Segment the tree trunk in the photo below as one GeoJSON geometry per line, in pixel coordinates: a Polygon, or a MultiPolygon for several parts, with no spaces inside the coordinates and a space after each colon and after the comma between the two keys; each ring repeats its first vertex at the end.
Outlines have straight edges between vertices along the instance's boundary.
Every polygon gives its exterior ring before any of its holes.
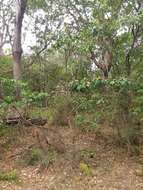
{"type": "Polygon", "coordinates": [[[3,56],[3,35],[0,31],[0,56],[3,56]]]}
{"type": "Polygon", "coordinates": [[[107,70],[102,70],[103,74],[103,76],[105,80],[108,79],[109,74],[107,70]]]}
{"type": "Polygon", "coordinates": [[[98,60],[97,61],[96,56],[93,51],[92,53],[91,51],[91,59],[100,70],[102,72],[103,76],[104,79],[108,79],[110,70],[111,70],[113,57],[112,52],[108,51],[106,51],[102,60],[98,60]]]}
{"type": "MultiPolygon", "coordinates": [[[[15,28],[14,34],[13,49],[13,76],[16,81],[21,80],[22,76],[21,78],[22,71],[21,66],[21,62],[22,50],[21,41],[22,25],[23,20],[25,11],[26,10],[27,0],[17,0],[16,3],[16,11],[15,28]]],[[[16,96],[19,97],[20,95],[20,89],[17,85],[16,90],[16,96]]]]}
{"type": "Polygon", "coordinates": [[[0,45],[0,57],[4,55],[3,49],[0,45]]]}

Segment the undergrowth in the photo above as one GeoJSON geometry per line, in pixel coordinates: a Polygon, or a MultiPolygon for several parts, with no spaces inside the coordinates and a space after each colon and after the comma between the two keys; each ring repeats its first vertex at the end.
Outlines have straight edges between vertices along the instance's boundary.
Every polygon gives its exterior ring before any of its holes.
{"type": "Polygon", "coordinates": [[[0,175],[0,181],[18,181],[19,177],[19,176],[16,170],[14,170],[5,172],[4,171],[2,172],[1,170],[0,175]]]}

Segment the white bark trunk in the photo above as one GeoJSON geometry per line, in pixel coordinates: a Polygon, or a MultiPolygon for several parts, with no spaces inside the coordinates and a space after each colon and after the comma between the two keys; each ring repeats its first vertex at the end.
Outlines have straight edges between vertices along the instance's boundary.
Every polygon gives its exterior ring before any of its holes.
{"type": "MultiPolygon", "coordinates": [[[[21,62],[22,50],[21,40],[22,26],[23,19],[27,4],[27,0],[16,0],[16,12],[15,29],[14,35],[13,48],[13,61],[14,59],[13,66],[13,76],[16,81],[21,80],[22,76],[21,62]]],[[[19,99],[20,99],[20,96],[21,92],[19,84],[17,84],[16,87],[16,98],[19,99]]]]}
{"type": "Polygon", "coordinates": [[[13,48],[13,60],[14,58],[13,67],[13,75],[15,80],[20,80],[21,78],[21,72],[22,74],[21,65],[21,59],[22,51],[21,38],[22,28],[22,24],[24,16],[25,10],[26,10],[27,0],[17,0],[16,3],[16,12],[15,29],[14,35],[13,48]]]}

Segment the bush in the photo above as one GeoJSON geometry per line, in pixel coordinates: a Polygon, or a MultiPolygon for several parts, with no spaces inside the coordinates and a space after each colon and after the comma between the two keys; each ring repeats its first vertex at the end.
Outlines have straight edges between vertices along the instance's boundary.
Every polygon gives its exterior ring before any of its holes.
{"type": "Polygon", "coordinates": [[[15,171],[17,170],[12,170],[14,171],[6,172],[0,172],[0,180],[3,181],[17,181],[19,177],[17,172],[15,171]]]}
{"type": "Polygon", "coordinates": [[[41,161],[43,156],[43,151],[39,149],[33,149],[28,152],[27,153],[25,156],[26,157],[25,160],[26,164],[29,165],[33,165],[31,166],[35,165],[41,161]]]}
{"type": "Polygon", "coordinates": [[[92,170],[90,166],[85,163],[80,163],[79,169],[80,167],[80,172],[87,176],[91,176],[92,174],[92,170]]]}
{"type": "Polygon", "coordinates": [[[12,70],[13,72],[12,67],[12,61],[13,63],[12,57],[8,56],[3,56],[1,57],[0,58],[0,76],[3,77],[12,78],[13,73],[12,70]]]}
{"type": "Polygon", "coordinates": [[[75,117],[75,124],[78,128],[79,126],[81,130],[86,132],[95,131],[93,132],[98,132],[99,128],[98,122],[96,118],[96,115],[92,114],[94,115],[90,114],[77,114],[75,117]]]}
{"type": "Polygon", "coordinates": [[[55,110],[54,118],[53,119],[53,123],[56,125],[64,126],[68,126],[69,124],[69,119],[72,119],[72,117],[74,113],[73,106],[74,108],[73,101],[72,97],[63,95],[64,96],[56,96],[53,103],[53,106],[55,110]]]}
{"type": "Polygon", "coordinates": [[[38,148],[35,148],[27,152],[26,153],[23,158],[24,162],[26,165],[30,165],[32,166],[40,164],[40,166],[45,167],[47,168],[49,165],[55,161],[57,155],[55,154],[57,153],[51,150],[47,151],[46,153],[42,150],[38,148]]]}

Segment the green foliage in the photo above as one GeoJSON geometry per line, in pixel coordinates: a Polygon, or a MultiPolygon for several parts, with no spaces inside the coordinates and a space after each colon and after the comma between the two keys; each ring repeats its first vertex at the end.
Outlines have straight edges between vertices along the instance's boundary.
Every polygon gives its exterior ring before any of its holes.
{"type": "Polygon", "coordinates": [[[83,160],[87,161],[87,160],[95,158],[96,154],[97,153],[93,150],[82,150],[80,153],[81,156],[83,160]]]}
{"type": "Polygon", "coordinates": [[[76,95],[73,99],[74,104],[77,105],[77,111],[84,111],[88,112],[89,111],[90,113],[91,110],[95,110],[96,106],[95,97],[91,97],[85,96],[76,95]]]}
{"type": "Polygon", "coordinates": [[[70,86],[72,91],[81,92],[85,92],[83,93],[89,92],[93,90],[103,90],[104,87],[110,88],[118,92],[123,89],[128,89],[132,87],[133,87],[133,85],[132,81],[128,80],[127,78],[123,78],[115,79],[104,80],[100,78],[98,78],[91,80],[87,78],[85,78],[81,80],[76,80],[71,82],[70,86]]]}
{"type": "MultiPolygon", "coordinates": [[[[6,56],[0,56],[0,77],[1,77],[5,78],[3,77],[7,76],[7,78],[11,78],[12,76],[12,61],[13,63],[12,57],[6,56]]],[[[0,81],[1,83],[1,78],[0,81]]]]}
{"type": "Polygon", "coordinates": [[[8,56],[0,56],[0,65],[3,66],[1,65],[7,66],[11,64],[12,62],[12,57],[8,56]]]}
{"type": "Polygon", "coordinates": [[[80,167],[80,172],[87,176],[91,176],[92,174],[92,170],[90,166],[85,163],[80,163],[79,169],[80,167]]]}
{"type": "Polygon", "coordinates": [[[74,90],[78,92],[84,92],[88,91],[88,90],[90,86],[90,81],[89,83],[88,79],[85,78],[81,80],[80,81],[76,80],[72,82],[71,83],[71,88],[74,92],[74,90]]]}
{"type": "Polygon", "coordinates": [[[7,131],[6,126],[2,125],[0,125],[0,137],[2,137],[6,135],[7,133],[7,131]]]}
{"type": "Polygon", "coordinates": [[[95,114],[94,117],[91,117],[90,114],[86,115],[85,114],[83,115],[79,114],[75,116],[75,124],[78,128],[79,127],[84,131],[88,132],[92,131],[97,132],[99,129],[99,127],[95,114]]]}
{"type": "Polygon", "coordinates": [[[32,149],[29,155],[28,156],[27,164],[30,165],[36,165],[42,158],[43,152],[39,149],[32,149]]]}
{"type": "Polygon", "coordinates": [[[35,105],[40,106],[46,97],[48,97],[48,94],[44,92],[38,93],[39,92],[34,92],[30,90],[27,83],[20,81],[18,81],[18,82],[12,79],[2,78],[1,77],[1,82],[3,94],[1,95],[3,96],[2,100],[3,100],[0,106],[0,109],[4,109],[8,107],[8,106],[13,104],[18,106],[29,105],[35,105]],[[17,84],[21,90],[21,98],[18,102],[15,98],[15,91],[17,84]]]}
{"type": "Polygon", "coordinates": [[[55,152],[50,150],[48,151],[46,152],[48,153],[42,152],[44,151],[38,148],[35,148],[25,153],[24,157],[23,155],[23,160],[26,165],[30,165],[32,166],[40,164],[41,166],[45,168],[46,166],[46,168],[55,161],[56,157],[57,156],[55,152]]]}
{"type": "Polygon", "coordinates": [[[16,170],[12,170],[14,171],[6,172],[0,172],[0,181],[17,181],[19,178],[18,174],[16,170]]]}
{"type": "MultiPolygon", "coordinates": [[[[32,117],[37,116],[47,117],[50,122],[56,125],[69,125],[69,120],[74,119],[76,126],[96,131],[99,127],[100,121],[106,121],[114,126],[117,130],[123,142],[133,144],[133,142],[139,134],[135,129],[134,125],[143,123],[143,87],[142,83],[143,79],[142,75],[143,69],[143,58],[142,54],[143,48],[142,42],[143,38],[142,34],[143,16],[142,6],[140,1],[129,1],[125,2],[121,0],[111,1],[107,0],[87,1],[80,0],[76,1],[61,0],[57,1],[31,0],[28,3],[28,10],[27,14],[35,15],[34,26],[33,32],[36,37],[36,46],[32,47],[34,54],[23,59],[24,70],[23,73],[23,81],[19,81],[12,80],[12,71],[11,66],[12,58],[8,56],[1,56],[0,59],[0,116],[5,115],[6,109],[10,106],[15,105],[19,107],[26,107],[34,108],[33,111],[29,109],[29,113],[32,117]],[[106,63],[105,53],[111,51],[113,58],[110,69],[106,63]],[[18,84],[21,90],[21,100],[15,100],[15,89],[18,84]],[[108,79],[102,79],[103,70],[107,70],[108,74],[108,79]],[[95,53],[95,60],[92,59],[92,53],[95,53]],[[122,130],[124,126],[127,126],[127,130],[122,130]],[[93,63],[98,67],[92,68],[93,63]],[[62,18],[71,18],[66,20],[62,18]],[[49,108],[43,109],[44,106],[49,108]]],[[[39,152],[34,152],[31,159],[41,159],[39,152]]],[[[45,163],[50,162],[46,159],[45,163]]]]}
{"type": "Polygon", "coordinates": [[[39,58],[38,61],[35,57],[36,60],[29,70],[24,72],[23,76],[24,82],[25,80],[28,84],[30,90],[35,91],[39,93],[44,91],[46,93],[51,93],[51,91],[54,91],[61,81],[61,84],[65,78],[66,81],[65,73],[63,71],[64,69],[61,63],[60,62],[60,58],[62,62],[62,57],[59,55],[55,56],[51,61],[51,55],[48,56],[49,61],[43,60],[43,58],[39,58]],[[42,64],[37,64],[37,61],[41,63],[42,64]]]}
{"type": "Polygon", "coordinates": [[[86,124],[87,121],[85,120],[84,116],[80,115],[77,115],[75,119],[75,123],[79,126],[86,124]]]}
{"type": "Polygon", "coordinates": [[[72,118],[73,113],[74,115],[74,109],[73,111],[74,106],[72,97],[63,95],[59,96],[55,96],[55,97],[51,106],[53,107],[55,111],[54,110],[53,122],[54,124],[62,126],[68,126],[69,124],[69,118],[72,118]]]}
{"type": "Polygon", "coordinates": [[[143,89],[142,85],[139,84],[136,89],[135,97],[133,103],[134,104],[132,108],[132,111],[135,117],[139,119],[141,122],[142,124],[143,118],[143,89]]]}
{"type": "Polygon", "coordinates": [[[46,168],[50,166],[49,165],[54,163],[56,159],[57,156],[55,152],[50,151],[46,154],[48,155],[45,155],[41,161],[41,163],[40,163],[42,167],[46,168]]]}

